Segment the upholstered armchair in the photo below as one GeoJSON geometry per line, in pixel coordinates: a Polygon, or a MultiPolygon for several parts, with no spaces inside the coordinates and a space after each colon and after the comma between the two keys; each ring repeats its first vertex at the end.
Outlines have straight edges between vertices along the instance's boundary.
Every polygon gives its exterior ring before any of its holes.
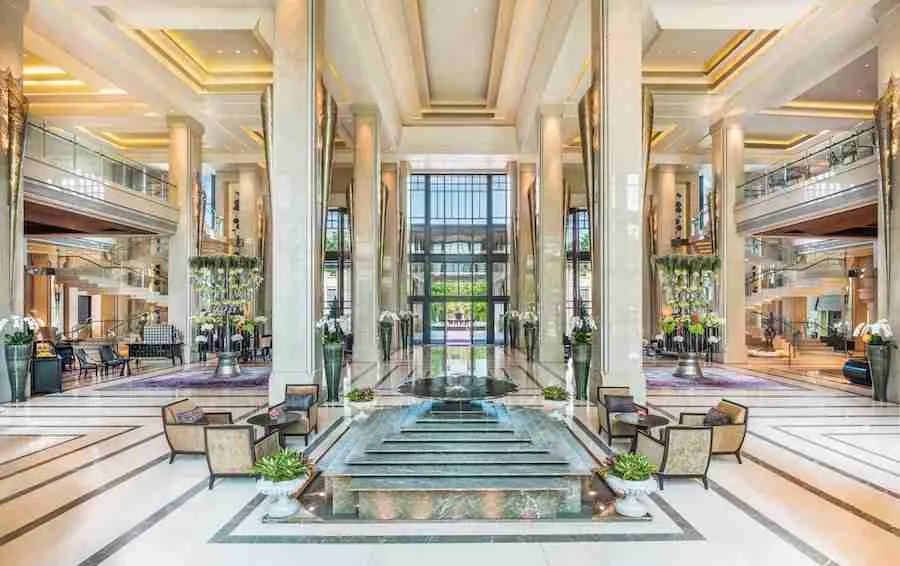
{"type": "Polygon", "coordinates": [[[712,429],[708,427],[668,426],[664,433],[662,442],[642,431],[638,431],[635,438],[634,451],[645,455],[658,469],[656,476],[660,490],[664,490],[664,478],[698,478],[702,480],[705,488],[709,489],[707,475],[711,456],[712,438],[712,429]]]}
{"type": "Polygon", "coordinates": [[[282,433],[286,436],[304,436],[304,443],[308,443],[308,436],[313,433],[318,433],[319,385],[315,384],[292,385],[285,385],[285,401],[274,407],[290,413],[296,413],[301,416],[301,420],[282,429],[282,433]]]}
{"type": "MultiPolygon", "coordinates": [[[[730,424],[720,424],[712,425],[713,435],[712,454],[716,455],[727,454],[734,454],[738,462],[742,464],[741,452],[747,430],[747,424],[749,409],[743,405],[723,399],[715,407],[721,412],[728,414],[731,420],[730,424]]],[[[708,413],[688,413],[680,413],[679,424],[701,426],[708,413]]]]}
{"type": "Polygon", "coordinates": [[[232,420],[231,412],[205,412],[193,401],[189,399],[182,399],[162,407],[162,419],[165,436],[170,449],[170,464],[177,454],[203,454],[205,450],[204,428],[210,424],[230,424],[232,420]]]}
{"type": "Polygon", "coordinates": [[[605,433],[608,435],[610,443],[617,438],[622,438],[633,439],[636,430],[634,426],[619,422],[615,419],[615,415],[623,411],[615,411],[615,407],[611,406],[610,400],[606,397],[613,397],[630,396],[631,394],[628,387],[607,387],[599,386],[597,389],[597,403],[599,430],[601,435],[605,433]]]}
{"type": "Polygon", "coordinates": [[[276,430],[255,441],[254,427],[250,425],[210,425],[205,428],[205,445],[206,455],[209,471],[209,489],[212,489],[216,477],[243,477],[252,476],[252,469],[257,460],[276,453],[280,450],[280,444],[278,432],[276,430]]]}

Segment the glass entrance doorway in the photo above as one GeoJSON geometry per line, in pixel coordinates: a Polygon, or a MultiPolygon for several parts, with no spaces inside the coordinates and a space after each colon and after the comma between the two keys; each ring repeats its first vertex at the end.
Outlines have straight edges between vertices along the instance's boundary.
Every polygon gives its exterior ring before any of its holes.
{"type": "Polygon", "coordinates": [[[415,332],[414,339],[417,343],[457,345],[503,343],[502,318],[509,300],[507,279],[508,243],[508,188],[506,176],[489,174],[471,175],[417,174],[409,176],[410,254],[410,308],[420,316],[422,333],[415,332]]]}

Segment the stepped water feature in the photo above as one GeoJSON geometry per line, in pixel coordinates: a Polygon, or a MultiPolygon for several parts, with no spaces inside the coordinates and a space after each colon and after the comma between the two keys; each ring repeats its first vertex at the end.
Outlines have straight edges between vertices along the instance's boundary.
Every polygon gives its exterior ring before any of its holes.
{"type": "Polygon", "coordinates": [[[551,419],[538,409],[508,407],[491,401],[455,401],[433,400],[408,407],[379,410],[363,423],[357,422],[320,463],[334,516],[349,516],[371,520],[422,519],[549,519],[582,514],[592,476],[590,456],[562,423],[551,419]]]}

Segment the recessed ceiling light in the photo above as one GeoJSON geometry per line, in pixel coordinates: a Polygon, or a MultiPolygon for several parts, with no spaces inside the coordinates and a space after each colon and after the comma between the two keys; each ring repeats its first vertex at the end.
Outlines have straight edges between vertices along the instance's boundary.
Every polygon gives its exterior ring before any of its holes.
{"type": "Polygon", "coordinates": [[[237,49],[233,52],[238,55],[240,55],[241,54],[241,50],[237,49]]]}
{"type": "Polygon", "coordinates": [[[218,54],[222,54],[225,52],[221,49],[217,49],[216,52],[218,54]]]}
{"type": "Polygon", "coordinates": [[[864,66],[864,68],[868,69],[869,68],[872,66],[868,63],[867,62],[864,66]]]}
{"type": "Polygon", "coordinates": [[[259,54],[259,50],[257,49],[253,49],[253,54],[257,54],[257,55],[259,54]]]}

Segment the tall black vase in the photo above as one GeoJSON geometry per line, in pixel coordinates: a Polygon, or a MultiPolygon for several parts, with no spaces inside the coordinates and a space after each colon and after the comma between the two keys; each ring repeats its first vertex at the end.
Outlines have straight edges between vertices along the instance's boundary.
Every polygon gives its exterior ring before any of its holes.
{"type": "Polygon", "coordinates": [[[534,361],[536,353],[537,343],[537,326],[533,325],[524,325],[524,331],[526,354],[527,361],[534,361]]]}
{"type": "Polygon", "coordinates": [[[382,355],[382,361],[389,361],[391,353],[393,330],[393,324],[379,323],[379,335],[380,347],[382,355]]]}
{"type": "Polygon", "coordinates": [[[874,345],[869,344],[866,349],[866,352],[869,363],[873,390],[873,399],[877,401],[887,401],[887,384],[890,374],[891,350],[892,346],[884,344],[874,345]]]}
{"type": "Polygon", "coordinates": [[[339,400],[341,380],[341,373],[343,362],[343,340],[336,342],[327,342],[323,344],[324,356],[324,365],[326,381],[327,397],[327,401],[334,402],[339,400]]]}

